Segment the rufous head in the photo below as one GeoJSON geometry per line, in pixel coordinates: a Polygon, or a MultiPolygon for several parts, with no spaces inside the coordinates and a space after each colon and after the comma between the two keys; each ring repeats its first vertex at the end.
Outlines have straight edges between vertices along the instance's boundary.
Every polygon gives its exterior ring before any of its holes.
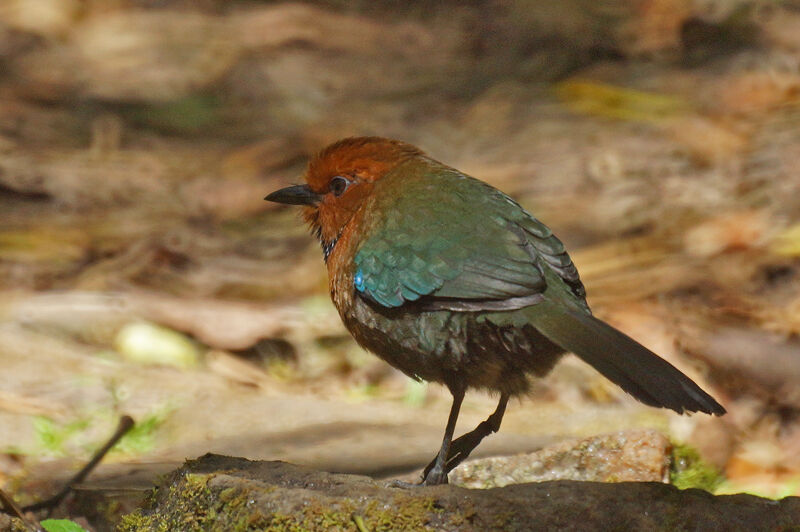
{"type": "Polygon", "coordinates": [[[284,188],[267,195],[266,200],[281,203],[305,206],[303,216],[324,244],[335,241],[344,227],[366,198],[371,194],[374,183],[400,164],[412,157],[424,155],[421,150],[405,142],[378,137],[351,137],[336,142],[328,146],[311,159],[305,174],[306,184],[284,188]]]}

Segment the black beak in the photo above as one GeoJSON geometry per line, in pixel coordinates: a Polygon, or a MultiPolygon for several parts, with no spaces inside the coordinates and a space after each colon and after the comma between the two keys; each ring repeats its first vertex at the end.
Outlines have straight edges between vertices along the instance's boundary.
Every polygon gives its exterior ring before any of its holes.
{"type": "Polygon", "coordinates": [[[292,205],[315,205],[321,201],[321,196],[315,193],[306,185],[295,185],[289,187],[283,188],[269,194],[264,199],[268,201],[292,205]]]}

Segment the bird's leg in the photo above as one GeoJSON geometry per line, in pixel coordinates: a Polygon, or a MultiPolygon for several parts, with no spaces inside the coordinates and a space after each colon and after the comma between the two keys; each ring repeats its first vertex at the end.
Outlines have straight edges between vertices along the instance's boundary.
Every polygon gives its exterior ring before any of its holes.
{"type": "Polygon", "coordinates": [[[447,484],[447,474],[449,470],[447,467],[447,459],[449,455],[452,439],[460,409],[466,390],[462,387],[457,388],[451,387],[450,390],[453,396],[453,401],[449,415],[441,448],[436,458],[426,470],[423,476],[422,485],[427,485],[447,484]]]}
{"type": "MultiPolygon", "coordinates": [[[[499,430],[501,423],[509,397],[507,394],[502,394],[496,409],[486,420],[482,422],[472,431],[461,436],[452,442],[444,470],[445,475],[466,459],[469,455],[485,437],[499,430]]],[[[431,461],[424,470],[423,477],[427,478],[429,472],[435,468],[439,457],[431,461]]]]}

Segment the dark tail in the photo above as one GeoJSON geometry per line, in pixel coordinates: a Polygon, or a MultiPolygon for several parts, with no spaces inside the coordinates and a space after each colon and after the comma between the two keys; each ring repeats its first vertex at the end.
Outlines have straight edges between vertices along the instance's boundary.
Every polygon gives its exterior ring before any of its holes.
{"type": "Polygon", "coordinates": [[[595,317],[550,301],[545,300],[527,309],[537,330],[553,342],[578,356],[639,401],[651,406],[669,408],[679,413],[700,411],[710,414],[723,415],[726,411],[718,402],[689,378],[672,365],[631,338],[595,317]]]}

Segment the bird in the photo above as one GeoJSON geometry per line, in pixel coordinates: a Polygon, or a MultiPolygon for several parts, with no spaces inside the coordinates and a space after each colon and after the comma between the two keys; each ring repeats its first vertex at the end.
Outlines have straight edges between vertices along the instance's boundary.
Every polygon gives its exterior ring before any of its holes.
{"type": "Polygon", "coordinates": [[[343,322],[356,342],[411,378],[446,385],[453,398],[440,450],[423,471],[420,486],[447,484],[449,472],[471,453],[486,436],[498,431],[509,399],[529,393],[532,379],[544,376],[570,351],[642,403],[683,413],[725,414],[723,406],[678,369],[619,330],[592,315],[578,271],[562,243],[551,230],[508,195],[486,183],[438,161],[411,144],[383,137],[349,137],[331,144],[310,159],[304,176],[305,183],[285,187],[265,196],[268,201],[303,207],[302,214],[321,247],[328,273],[330,296],[343,322]],[[453,440],[460,409],[466,390],[483,390],[500,396],[495,411],[473,430],[453,440]]]}

